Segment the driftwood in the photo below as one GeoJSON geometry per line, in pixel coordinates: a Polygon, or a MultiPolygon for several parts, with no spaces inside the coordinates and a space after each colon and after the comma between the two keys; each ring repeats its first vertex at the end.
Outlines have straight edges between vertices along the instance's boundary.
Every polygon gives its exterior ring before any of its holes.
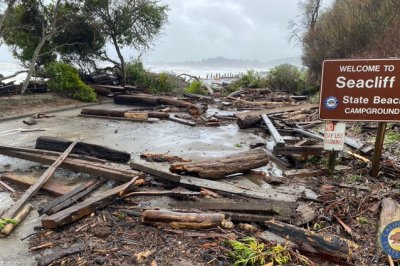
{"type": "MultiPolygon", "coordinates": [[[[136,176],[136,172],[129,171],[124,169],[119,165],[114,164],[109,164],[105,165],[100,163],[94,162],[89,161],[83,158],[80,160],[78,154],[73,158],[66,158],[59,167],[74,171],[88,174],[96,176],[123,182],[127,182],[131,180],[133,176],[136,176]]],[[[5,146],[0,146],[0,154],[17,158],[31,161],[49,165],[56,161],[60,154],[61,153],[56,152],[32,149],[24,148],[17,148],[5,146]]]]}
{"type": "Polygon", "coordinates": [[[196,105],[186,101],[178,100],[167,97],[146,95],[140,94],[142,95],[124,95],[118,96],[114,98],[114,102],[117,104],[133,105],[146,106],[152,106],[169,105],[182,108],[186,108],[191,115],[200,115],[204,113],[207,109],[207,105],[196,105]]]}
{"type": "Polygon", "coordinates": [[[266,126],[267,126],[268,130],[273,138],[277,146],[285,146],[285,142],[281,135],[279,133],[276,129],[272,122],[271,121],[268,117],[267,115],[263,114],[262,117],[262,119],[266,126]]]}
{"type": "MultiPolygon", "coordinates": [[[[85,109],[85,108],[81,110],[81,114],[86,115],[104,116],[111,117],[125,117],[126,112],[127,113],[135,113],[135,112],[128,110],[117,110],[97,109],[85,109]]],[[[146,112],[148,117],[149,118],[169,119],[169,115],[168,113],[160,112],[146,112]]]]}
{"type": "Polygon", "coordinates": [[[146,161],[151,162],[166,162],[170,163],[179,162],[191,162],[191,160],[187,160],[177,156],[166,154],[165,154],[145,153],[140,155],[140,158],[146,161]]]}
{"type": "Polygon", "coordinates": [[[63,249],[57,249],[52,252],[52,254],[45,256],[41,256],[36,259],[39,266],[46,266],[51,264],[55,261],[64,257],[78,253],[82,252],[89,247],[88,246],[87,244],[79,244],[81,245],[77,245],[63,249]]]}
{"type": "Polygon", "coordinates": [[[7,218],[13,218],[16,214],[23,206],[47,181],[54,173],[57,167],[64,161],[75,146],[78,142],[76,141],[69,145],[69,146],[53,164],[43,173],[36,183],[29,188],[21,197],[18,201],[16,201],[6,213],[4,213],[2,217],[7,218]]]}
{"type": "MultiPolygon", "coordinates": [[[[130,153],[120,151],[103,146],[84,142],[78,142],[72,151],[73,154],[77,154],[89,156],[114,162],[118,162],[125,163],[130,160],[130,153]]],[[[64,139],[53,137],[42,136],[37,139],[35,148],[38,149],[54,151],[61,152],[65,150],[72,142],[64,139]]]]}
{"type": "Polygon", "coordinates": [[[122,121],[137,122],[152,123],[156,122],[155,120],[151,120],[146,118],[147,119],[137,118],[116,117],[100,116],[91,115],[87,115],[79,114],[78,116],[80,117],[97,119],[110,120],[122,121]]]}
{"type": "Polygon", "coordinates": [[[290,241],[295,243],[298,247],[304,247],[303,249],[313,253],[318,253],[322,254],[347,260],[351,258],[354,250],[359,247],[353,242],[346,239],[342,238],[332,235],[324,235],[311,232],[299,227],[284,223],[276,221],[269,221],[265,223],[269,231],[280,236],[284,238],[289,238],[290,241]]]}
{"type": "MultiPolygon", "coordinates": [[[[379,223],[378,234],[378,245],[377,245],[381,250],[382,248],[382,244],[380,240],[381,234],[382,236],[383,233],[384,237],[388,237],[388,242],[389,242],[395,239],[397,240],[398,236],[395,235],[399,233],[395,233],[393,236],[389,236],[391,229],[389,229],[385,230],[386,226],[393,222],[398,222],[400,219],[400,205],[394,200],[390,198],[384,198],[382,201],[382,206],[379,223]]],[[[391,248],[386,248],[386,250],[391,250],[391,248]]],[[[393,252],[395,252],[394,249],[393,252]]],[[[397,227],[399,226],[398,224],[397,227]]]]}
{"type": "Polygon", "coordinates": [[[117,187],[110,189],[107,191],[92,197],[76,205],[70,207],[66,209],[52,215],[43,218],[42,223],[43,227],[51,229],[62,227],[79,219],[94,212],[95,211],[104,207],[113,201],[114,198],[125,188],[126,184],[124,184],[117,187]]]}
{"type": "MultiPolygon", "coordinates": [[[[61,196],[71,191],[72,188],[70,186],[66,186],[49,180],[41,187],[40,191],[44,191],[52,195],[57,196],[61,196]]],[[[3,173],[0,178],[16,183],[25,187],[28,187],[36,183],[37,179],[37,178],[27,175],[17,175],[13,173],[3,173]]]]}
{"type": "Polygon", "coordinates": [[[18,223],[14,224],[11,224],[13,223],[8,224],[1,230],[0,235],[3,236],[8,236],[14,229],[14,228],[24,220],[31,210],[32,209],[32,205],[28,203],[15,215],[14,220],[18,223]]]}
{"type": "Polygon", "coordinates": [[[50,215],[68,207],[76,202],[81,198],[87,195],[94,190],[103,184],[105,180],[100,181],[100,180],[93,179],[84,184],[79,186],[72,190],[68,193],[48,203],[44,206],[38,209],[39,214],[41,215],[45,213],[50,215]]]}
{"type": "Polygon", "coordinates": [[[170,171],[174,173],[183,173],[194,174],[199,176],[203,178],[214,179],[222,178],[228,175],[236,173],[240,173],[245,172],[252,169],[261,167],[267,165],[269,161],[269,158],[264,149],[260,148],[236,154],[226,157],[222,158],[218,158],[211,160],[197,162],[183,163],[175,163],[170,166],[170,171]]]}
{"type": "Polygon", "coordinates": [[[235,115],[238,119],[237,118],[237,123],[240,129],[244,129],[254,127],[261,123],[262,119],[261,120],[261,115],[266,114],[266,115],[270,115],[280,113],[297,111],[301,110],[305,110],[314,109],[318,108],[318,105],[312,104],[306,104],[304,105],[288,106],[284,107],[280,107],[272,109],[268,109],[257,111],[246,112],[236,113],[235,115]]]}
{"type": "Polygon", "coordinates": [[[225,220],[225,215],[216,213],[211,214],[199,213],[182,213],[165,210],[147,210],[142,213],[142,222],[149,224],[155,224],[166,223],[170,225],[173,229],[192,228],[196,229],[203,228],[212,228],[222,226],[225,220]]]}
{"type": "Polygon", "coordinates": [[[172,115],[169,117],[169,121],[170,120],[174,122],[189,126],[195,126],[196,124],[195,122],[179,118],[174,115],[172,115]]]}

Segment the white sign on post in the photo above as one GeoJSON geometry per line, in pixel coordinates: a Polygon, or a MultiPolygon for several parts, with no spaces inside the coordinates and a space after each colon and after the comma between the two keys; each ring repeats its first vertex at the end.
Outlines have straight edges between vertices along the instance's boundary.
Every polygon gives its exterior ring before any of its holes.
{"type": "Polygon", "coordinates": [[[324,139],[324,150],[333,151],[340,151],[344,149],[345,133],[346,128],[346,124],[345,123],[341,123],[327,122],[325,126],[324,139]]]}

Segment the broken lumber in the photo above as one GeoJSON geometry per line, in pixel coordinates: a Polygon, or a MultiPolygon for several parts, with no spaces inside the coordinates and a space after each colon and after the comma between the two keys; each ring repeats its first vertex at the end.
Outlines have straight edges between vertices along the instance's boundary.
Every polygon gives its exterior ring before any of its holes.
{"type": "Polygon", "coordinates": [[[204,113],[207,109],[207,105],[196,105],[186,101],[178,100],[167,97],[159,96],[154,96],[141,94],[139,95],[122,95],[114,97],[114,102],[117,104],[131,105],[148,106],[152,106],[169,105],[177,107],[184,108],[192,115],[200,115],[204,113]]]}
{"type": "MultiPolygon", "coordinates": [[[[359,247],[353,242],[343,238],[337,236],[325,234],[320,234],[308,231],[302,228],[292,225],[276,221],[266,221],[265,224],[269,231],[280,236],[284,238],[289,238],[291,242],[293,242],[300,247],[305,246],[310,247],[316,251],[313,253],[318,253],[347,260],[352,258],[354,250],[359,247]]],[[[307,250],[311,250],[308,247],[307,250]]]]}
{"type": "MultiPolygon", "coordinates": [[[[125,117],[126,112],[127,113],[135,113],[134,111],[126,110],[118,110],[98,109],[87,109],[85,108],[81,110],[81,114],[86,115],[104,116],[111,117],[125,117]]],[[[164,112],[146,112],[149,118],[169,119],[169,114],[164,112]]]]}
{"type": "Polygon", "coordinates": [[[225,215],[216,213],[185,213],[175,212],[167,210],[147,210],[142,213],[142,220],[144,223],[151,224],[168,223],[173,229],[192,228],[196,229],[201,228],[211,228],[215,227],[222,226],[225,219],[225,215]]]}
{"type": "MultiPolygon", "coordinates": [[[[13,173],[2,173],[1,178],[18,184],[23,186],[28,187],[36,183],[37,179],[36,177],[25,175],[17,175],[13,173]]],[[[56,183],[50,180],[49,180],[41,187],[40,191],[44,191],[49,193],[52,195],[57,196],[61,196],[67,193],[73,189],[72,187],[56,183]]]]}
{"type": "Polygon", "coordinates": [[[280,134],[276,129],[272,122],[265,113],[262,116],[263,123],[264,122],[273,138],[276,144],[276,146],[285,146],[285,142],[281,135],[280,134]]]}
{"type": "Polygon", "coordinates": [[[170,163],[179,162],[189,162],[192,160],[187,160],[180,157],[166,154],[165,154],[145,153],[140,155],[140,158],[146,161],[151,162],[166,162],[170,163]]]}
{"type": "Polygon", "coordinates": [[[46,266],[51,264],[55,261],[64,257],[78,253],[84,251],[88,246],[86,242],[85,244],[81,244],[72,246],[68,248],[61,249],[57,249],[52,252],[52,254],[44,256],[37,257],[36,259],[39,266],[46,266]]]}
{"type": "Polygon", "coordinates": [[[85,216],[90,214],[99,209],[103,208],[113,201],[114,198],[119,195],[120,191],[123,190],[126,185],[126,183],[117,187],[107,190],[107,191],[92,197],[82,202],[63,210],[59,212],[43,218],[42,223],[43,227],[51,229],[59,228],[75,221],[84,217],[85,216]]]}
{"type": "Polygon", "coordinates": [[[246,197],[266,200],[288,202],[295,202],[298,198],[303,197],[307,199],[315,200],[319,195],[311,195],[314,193],[305,189],[289,189],[282,191],[278,188],[263,188],[262,191],[255,191],[243,188],[230,184],[216,181],[193,177],[176,175],[171,173],[156,169],[136,163],[132,162],[130,164],[131,168],[146,173],[150,174],[164,181],[168,181],[181,184],[181,186],[198,189],[205,188],[218,192],[225,195],[238,195],[246,197]]]}
{"type": "Polygon", "coordinates": [[[59,211],[71,205],[94,190],[102,185],[106,180],[98,180],[94,179],[89,181],[84,184],[79,186],[72,190],[68,193],[48,203],[44,206],[38,209],[39,215],[46,214],[50,215],[59,211]]]}
{"type": "Polygon", "coordinates": [[[195,122],[179,118],[174,115],[172,115],[169,117],[169,121],[170,120],[174,122],[189,126],[195,126],[196,124],[195,122]]]}
{"type": "Polygon", "coordinates": [[[32,205],[28,203],[17,213],[13,219],[16,221],[16,224],[10,223],[8,224],[1,230],[0,235],[3,236],[8,236],[14,229],[14,228],[24,220],[31,210],[32,209],[32,205]]]}
{"type": "MultiPolygon", "coordinates": [[[[119,163],[125,163],[129,161],[131,157],[129,153],[113,149],[104,146],[78,141],[71,153],[76,154],[84,155],[119,163]]],[[[65,150],[72,142],[71,141],[55,137],[41,136],[37,138],[35,149],[37,149],[54,151],[61,152],[65,150]]]]}
{"type": "MultiPolygon", "coordinates": [[[[120,165],[104,164],[88,161],[84,159],[66,158],[59,167],[63,168],[68,169],[72,171],[84,173],[96,176],[114,180],[124,182],[130,181],[137,173],[127,170],[123,169],[120,165]]],[[[17,148],[5,146],[0,146],[0,154],[21,159],[27,160],[44,164],[51,165],[61,153],[48,151],[25,148],[17,148]]]]}
{"type": "Polygon", "coordinates": [[[170,171],[174,173],[181,173],[194,174],[202,178],[215,179],[222,178],[231,174],[238,173],[242,173],[248,171],[252,169],[261,167],[267,165],[269,162],[269,157],[265,151],[265,150],[261,148],[256,149],[236,154],[221,158],[215,158],[215,159],[197,162],[179,163],[175,163],[170,166],[170,171]]]}
{"type": "Polygon", "coordinates": [[[261,120],[261,115],[266,114],[266,115],[270,115],[280,113],[297,111],[302,110],[317,109],[319,105],[313,104],[306,104],[304,105],[288,106],[275,108],[273,109],[268,109],[256,111],[244,112],[236,113],[235,115],[237,118],[237,123],[240,129],[244,129],[254,127],[261,123],[262,119],[261,120]]]}
{"type": "Polygon", "coordinates": [[[20,199],[15,202],[7,212],[3,214],[2,218],[13,218],[16,214],[31,197],[41,188],[54,173],[58,166],[64,161],[75,146],[77,143],[77,141],[73,141],[69,146],[53,164],[43,173],[36,183],[29,188],[21,197],[20,199]]]}
{"type": "Polygon", "coordinates": [[[320,155],[324,150],[322,145],[313,145],[311,146],[286,146],[284,147],[274,146],[273,151],[275,154],[280,155],[295,155],[295,154],[307,156],[305,155],[320,155]]]}

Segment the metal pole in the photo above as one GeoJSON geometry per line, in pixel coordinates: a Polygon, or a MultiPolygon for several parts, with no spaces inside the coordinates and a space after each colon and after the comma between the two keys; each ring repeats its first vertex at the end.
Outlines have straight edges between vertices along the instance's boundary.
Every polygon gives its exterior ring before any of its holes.
{"type": "Polygon", "coordinates": [[[378,127],[377,135],[375,144],[373,160],[372,161],[372,168],[370,174],[371,177],[377,177],[379,173],[379,168],[381,156],[382,153],[384,140],[387,123],[385,122],[379,122],[378,127]]]}

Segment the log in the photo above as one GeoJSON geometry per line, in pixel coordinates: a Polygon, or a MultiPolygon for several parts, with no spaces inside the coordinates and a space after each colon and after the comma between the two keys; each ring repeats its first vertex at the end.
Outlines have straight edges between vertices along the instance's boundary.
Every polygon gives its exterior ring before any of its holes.
{"type": "MultiPolygon", "coordinates": [[[[49,180],[41,187],[40,191],[44,191],[52,195],[57,196],[61,196],[69,192],[73,189],[73,187],[67,186],[60,184],[54,182],[50,180],[49,180]]],[[[0,178],[16,183],[25,187],[28,187],[36,183],[37,179],[36,177],[25,175],[17,175],[13,173],[3,173],[0,178]]]]}
{"type": "Polygon", "coordinates": [[[169,121],[170,120],[174,122],[189,126],[196,126],[196,123],[192,121],[187,120],[179,118],[174,115],[172,115],[169,117],[169,121]]]}
{"type": "Polygon", "coordinates": [[[76,202],[81,198],[85,196],[95,189],[102,185],[106,181],[104,180],[101,181],[94,179],[89,181],[84,184],[79,186],[72,190],[68,193],[48,203],[44,206],[38,209],[39,214],[41,215],[45,213],[49,215],[59,211],[67,207],[76,202]]]}
{"type": "Polygon", "coordinates": [[[92,197],[84,201],[59,212],[43,218],[42,223],[43,227],[50,229],[58,228],[64,226],[88,215],[99,209],[103,208],[113,201],[114,198],[119,195],[120,191],[123,190],[126,185],[126,183],[117,187],[107,190],[107,191],[92,197]]]}
{"type": "MultiPolygon", "coordinates": [[[[133,113],[135,112],[128,110],[118,110],[98,109],[93,109],[85,108],[81,110],[81,114],[86,115],[104,116],[111,117],[124,117],[126,112],[133,113]]],[[[169,114],[168,113],[158,112],[147,112],[148,117],[151,118],[167,119],[169,118],[169,114]]]]}
{"type": "MultiPolygon", "coordinates": [[[[382,201],[382,206],[380,216],[378,232],[378,246],[381,251],[382,249],[382,244],[381,237],[386,238],[388,244],[392,240],[397,238],[396,233],[390,237],[391,230],[392,232],[393,227],[399,227],[400,225],[399,220],[400,222],[400,205],[394,200],[390,198],[384,198],[382,201]],[[396,226],[385,228],[393,222],[397,222],[396,226]]],[[[398,252],[389,247],[385,243],[385,250],[394,252],[392,253],[397,253],[395,257],[397,257],[398,252]]]]}
{"type": "Polygon", "coordinates": [[[148,121],[148,113],[144,112],[127,112],[124,114],[124,118],[137,121],[148,121]]]}
{"type": "Polygon", "coordinates": [[[203,105],[196,105],[186,101],[178,100],[166,97],[158,96],[153,96],[141,94],[142,95],[121,95],[114,98],[114,102],[117,104],[131,105],[148,106],[152,106],[169,105],[182,108],[186,108],[191,115],[201,115],[207,110],[207,106],[203,105]]]}
{"type": "Polygon", "coordinates": [[[175,163],[170,166],[170,171],[174,173],[183,173],[194,174],[202,178],[215,179],[222,178],[231,174],[238,173],[242,173],[248,171],[252,169],[261,167],[267,165],[269,162],[269,157],[263,148],[258,148],[253,150],[240,153],[232,155],[227,157],[197,162],[181,163],[175,163]]]}
{"type": "MultiPolygon", "coordinates": [[[[284,238],[288,238],[294,243],[300,247],[305,246],[310,247],[316,251],[313,253],[318,253],[342,259],[348,260],[352,258],[354,250],[358,249],[358,246],[353,242],[343,238],[333,235],[324,234],[320,234],[308,231],[302,228],[292,225],[276,221],[266,221],[265,224],[269,231],[280,236],[284,238]]],[[[307,250],[311,250],[308,247],[307,250]]]]}
{"type": "Polygon", "coordinates": [[[54,173],[58,166],[64,161],[75,146],[77,143],[77,141],[73,141],[69,146],[53,164],[43,173],[36,183],[29,188],[21,197],[18,201],[15,202],[7,212],[3,214],[2,218],[14,218],[16,214],[25,204],[50,178],[54,173]]]}
{"type": "MultiPolygon", "coordinates": [[[[84,142],[78,142],[72,151],[73,154],[85,155],[114,162],[123,163],[127,163],[130,159],[130,153],[120,151],[103,146],[84,142]]],[[[35,148],[37,149],[54,151],[61,152],[65,150],[72,142],[71,141],[55,137],[42,136],[37,139],[35,148]]]]}
{"type": "Polygon", "coordinates": [[[80,114],[77,116],[87,118],[101,119],[110,120],[123,121],[136,122],[153,123],[157,121],[153,120],[146,120],[134,119],[122,117],[112,117],[102,116],[86,115],[80,114]]]}
{"type": "Polygon", "coordinates": [[[147,210],[142,213],[142,220],[144,223],[151,224],[166,223],[175,228],[211,228],[215,227],[222,226],[225,219],[225,215],[216,213],[209,214],[201,213],[183,213],[175,212],[167,210],[147,210]]]}
{"type": "Polygon", "coordinates": [[[7,236],[14,230],[16,226],[22,222],[24,220],[31,210],[33,206],[32,205],[28,203],[15,215],[14,220],[16,220],[17,224],[8,224],[1,230],[0,235],[3,236],[7,236]]]}

